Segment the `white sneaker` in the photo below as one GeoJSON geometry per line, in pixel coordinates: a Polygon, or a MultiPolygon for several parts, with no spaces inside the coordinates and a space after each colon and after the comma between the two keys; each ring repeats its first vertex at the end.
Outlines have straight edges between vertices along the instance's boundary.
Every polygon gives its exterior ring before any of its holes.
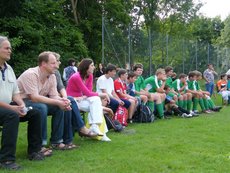
{"type": "Polygon", "coordinates": [[[92,124],[90,128],[90,130],[97,134],[99,136],[103,136],[104,135],[100,130],[97,124],[92,124]]]}
{"type": "Polygon", "coordinates": [[[101,141],[108,142],[110,142],[112,140],[106,136],[106,134],[102,137],[101,141]]]}
{"type": "Polygon", "coordinates": [[[184,118],[188,118],[193,117],[189,114],[183,113],[181,116],[184,118]]]}

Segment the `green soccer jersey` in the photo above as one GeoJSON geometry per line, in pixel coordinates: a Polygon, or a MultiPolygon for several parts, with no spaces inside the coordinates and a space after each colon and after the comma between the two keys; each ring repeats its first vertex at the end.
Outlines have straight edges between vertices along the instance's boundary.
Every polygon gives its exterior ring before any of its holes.
{"type": "Polygon", "coordinates": [[[200,85],[198,81],[195,81],[196,89],[199,91],[201,89],[200,85]]]}
{"type": "Polygon", "coordinates": [[[166,80],[166,85],[170,87],[171,88],[173,88],[172,84],[173,82],[171,77],[168,77],[166,80]]]}
{"type": "Polygon", "coordinates": [[[139,76],[136,80],[134,84],[135,86],[135,90],[139,92],[141,92],[139,91],[143,89],[144,91],[145,88],[144,82],[144,78],[141,76],[139,76]]]}
{"type": "MultiPolygon", "coordinates": [[[[172,87],[176,92],[180,92],[179,91],[184,85],[185,84],[181,83],[180,79],[176,79],[176,80],[172,82],[172,87]]],[[[184,91],[185,91],[185,90],[184,89],[184,91]]]]}
{"type": "Polygon", "coordinates": [[[187,81],[188,85],[188,89],[191,90],[197,91],[198,89],[197,81],[193,80],[195,81],[191,81],[189,80],[187,81]]]}
{"type": "Polygon", "coordinates": [[[152,93],[157,92],[157,88],[161,88],[160,87],[162,84],[161,80],[159,80],[158,81],[157,76],[152,76],[150,77],[144,80],[146,81],[144,82],[146,87],[148,91],[152,93]]]}

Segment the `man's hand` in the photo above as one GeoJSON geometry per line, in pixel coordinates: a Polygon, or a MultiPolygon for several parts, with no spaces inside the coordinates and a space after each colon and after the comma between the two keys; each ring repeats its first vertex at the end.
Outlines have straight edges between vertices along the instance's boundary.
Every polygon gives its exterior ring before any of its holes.
{"type": "Polygon", "coordinates": [[[24,105],[20,106],[16,105],[11,105],[11,110],[15,111],[18,115],[19,114],[20,117],[24,117],[26,114],[23,110],[23,109],[25,106],[24,105]]]}

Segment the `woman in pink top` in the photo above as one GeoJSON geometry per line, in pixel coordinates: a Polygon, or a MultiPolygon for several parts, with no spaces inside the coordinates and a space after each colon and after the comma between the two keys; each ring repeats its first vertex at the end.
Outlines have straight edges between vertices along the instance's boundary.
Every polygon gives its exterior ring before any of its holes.
{"type": "Polygon", "coordinates": [[[108,130],[106,125],[107,124],[103,124],[105,128],[104,127],[103,133],[99,130],[99,126],[101,126],[103,122],[104,123],[103,118],[103,110],[101,101],[100,97],[105,97],[109,100],[108,94],[104,93],[99,94],[97,93],[92,91],[93,87],[93,72],[95,68],[94,64],[92,60],[87,58],[88,59],[83,59],[80,63],[78,67],[78,72],[72,75],[68,82],[67,89],[66,89],[68,96],[70,96],[74,97],[77,103],[80,110],[88,112],[88,121],[90,125],[90,129],[99,135],[103,136],[101,140],[104,141],[112,141],[105,135],[108,130]]]}

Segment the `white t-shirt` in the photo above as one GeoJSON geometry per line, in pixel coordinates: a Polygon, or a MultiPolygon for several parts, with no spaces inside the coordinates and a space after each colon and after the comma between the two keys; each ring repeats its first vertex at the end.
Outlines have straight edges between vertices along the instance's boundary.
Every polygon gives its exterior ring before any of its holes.
{"type": "Polygon", "coordinates": [[[111,77],[107,78],[106,79],[105,75],[103,75],[99,77],[97,81],[96,86],[97,93],[102,93],[102,89],[105,89],[108,95],[112,97],[112,93],[114,90],[114,83],[112,78],[111,77]]]}
{"type": "Polygon", "coordinates": [[[230,68],[226,73],[226,75],[230,75],[230,68]]]}

